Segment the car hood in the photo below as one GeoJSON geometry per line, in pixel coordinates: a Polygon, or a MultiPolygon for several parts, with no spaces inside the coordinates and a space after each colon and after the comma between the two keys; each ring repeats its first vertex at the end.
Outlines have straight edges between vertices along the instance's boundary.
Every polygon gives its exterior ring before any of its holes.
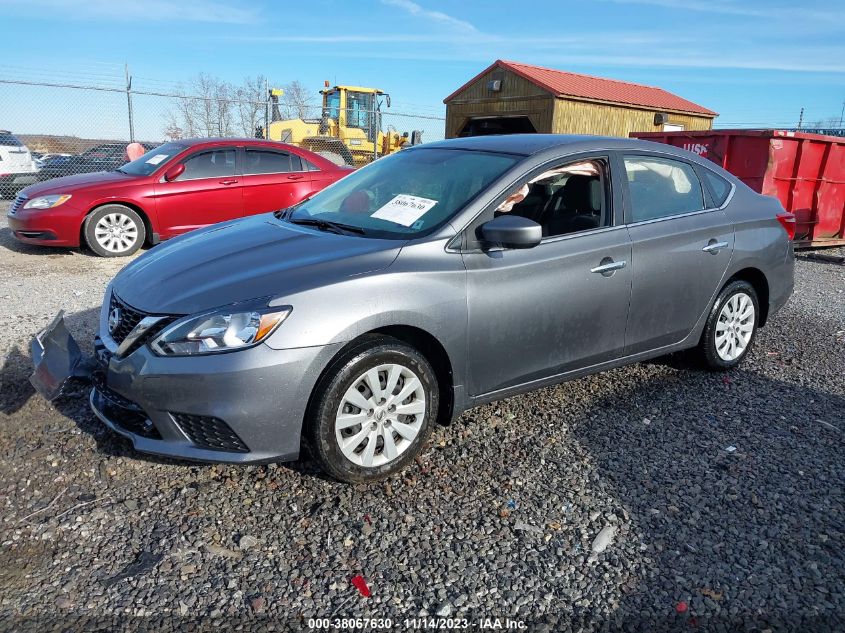
{"type": "Polygon", "coordinates": [[[189,233],[156,247],[124,268],[114,279],[112,289],[122,300],[135,308],[148,313],[191,314],[237,302],[264,297],[281,297],[318,285],[322,285],[387,267],[395,260],[404,242],[330,233],[277,220],[272,214],[264,214],[216,225],[189,233]]]}
{"type": "Polygon", "coordinates": [[[29,186],[21,192],[30,199],[39,196],[60,193],[67,193],[94,185],[109,185],[122,184],[138,177],[115,171],[101,171],[54,178],[47,181],[29,186]]]}

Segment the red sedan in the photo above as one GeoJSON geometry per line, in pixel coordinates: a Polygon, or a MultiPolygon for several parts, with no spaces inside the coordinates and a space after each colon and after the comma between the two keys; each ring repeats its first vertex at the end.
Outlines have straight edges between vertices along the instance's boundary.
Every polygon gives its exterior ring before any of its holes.
{"type": "Polygon", "coordinates": [[[82,174],[58,178],[30,186],[22,190],[9,208],[8,223],[18,241],[37,245],[77,247],[84,243],[96,254],[107,257],[131,255],[145,243],[152,244],[210,224],[292,206],[349,173],[351,168],[338,166],[315,153],[286,144],[256,139],[196,139],[168,142],[113,171],[82,174]]]}

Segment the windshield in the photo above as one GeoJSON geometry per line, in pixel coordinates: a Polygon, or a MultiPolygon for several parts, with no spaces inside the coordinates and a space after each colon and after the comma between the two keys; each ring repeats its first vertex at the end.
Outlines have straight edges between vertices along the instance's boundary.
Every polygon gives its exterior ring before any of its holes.
{"type": "Polygon", "coordinates": [[[139,158],[120,167],[119,171],[129,174],[136,175],[149,175],[161,166],[186,149],[185,145],[173,142],[169,142],[147,152],[139,158]]]}
{"type": "Polygon", "coordinates": [[[346,112],[347,126],[366,130],[370,129],[373,116],[374,106],[373,108],[374,96],[372,93],[365,93],[350,91],[347,94],[347,105],[346,112]]]}
{"type": "Polygon", "coordinates": [[[337,223],[361,229],[366,236],[400,239],[406,239],[431,232],[449,220],[473,198],[520,159],[514,156],[473,151],[417,148],[399,152],[381,159],[352,173],[294,208],[288,217],[289,221],[298,222],[318,220],[337,223]]]}

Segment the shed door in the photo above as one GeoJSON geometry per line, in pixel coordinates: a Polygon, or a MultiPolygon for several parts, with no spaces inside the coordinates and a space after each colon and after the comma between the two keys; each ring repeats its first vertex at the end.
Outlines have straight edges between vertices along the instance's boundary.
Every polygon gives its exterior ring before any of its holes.
{"type": "Polygon", "coordinates": [[[458,133],[458,137],[462,137],[507,134],[530,133],[536,133],[536,129],[527,116],[507,116],[505,117],[481,117],[471,118],[458,133]]]}

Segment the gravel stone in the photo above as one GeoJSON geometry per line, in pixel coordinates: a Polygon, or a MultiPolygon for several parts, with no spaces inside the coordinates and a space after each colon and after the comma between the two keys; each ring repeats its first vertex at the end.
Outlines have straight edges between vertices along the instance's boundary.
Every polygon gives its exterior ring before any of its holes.
{"type": "Polygon", "coordinates": [[[90,414],[83,385],[49,405],[28,384],[30,339],[63,307],[69,328],[89,353],[105,285],[128,260],[97,258],[75,251],[18,245],[5,223],[5,200],[0,203],[0,479],[0,630],[23,630],[23,618],[38,618],[44,630],[65,630],[69,614],[104,620],[96,630],[114,630],[131,618],[158,617],[147,626],[163,631],[189,630],[200,617],[205,629],[276,630],[307,617],[406,617],[429,613],[558,620],[546,630],[786,630],[845,631],[845,485],[845,266],[798,259],[795,296],[760,333],[745,364],[725,375],[699,371],[685,355],[656,359],[478,407],[433,432],[430,447],[402,473],[377,486],[343,485],[325,478],[307,457],[291,464],[245,466],[196,464],[139,454],[90,414]],[[613,531],[612,542],[597,556],[592,546],[603,531],[613,531]],[[361,574],[373,593],[365,599],[349,582],[361,574]],[[675,612],[681,600],[690,606],[683,614],[675,612]]]}
{"type": "Polygon", "coordinates": [[[238,559],[242,557],[243,553],[239,551],[233,550],[218,545],[210,544],[205,546],[206,551],[213,556],[217,556],[234,559],[238,559]]]}
{"type": "Polygon", "coordinates": [[[593,553],[603,553],[612,542],[616,532],[616,526],[608,525],[601,530],[592,542],[591,549],[593,553]]]}
{"type": "Polygon", "coordinates": [[[242,536],[238,542],[238,546],[241,550],[245,551],[249,549],[253,548],[259,545],[259,540],[252,536],[246,535],[242,536]]]}

